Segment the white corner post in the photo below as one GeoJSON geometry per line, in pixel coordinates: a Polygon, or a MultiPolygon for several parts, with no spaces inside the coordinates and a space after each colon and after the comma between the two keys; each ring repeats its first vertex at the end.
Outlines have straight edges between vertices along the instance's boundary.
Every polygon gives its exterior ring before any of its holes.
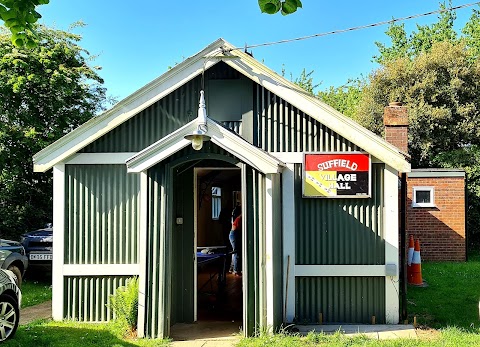
{"type": "Polygon", "coordinates": [[[281,295],[282,291],[280,286],[282,282],[280,277],[274,275],[280,273],[281,269],[282,256],[281,241],[281,232],[282,226],[280,217],[282,212],[280,200],[281,196],[280,173],[266,174],[265,185],[265,254],[266,296],[266,321],[267,327],[274,327],[279,326],[282,322],[281,318],[282,309],[279,303],[283,301],[281,295]]]}
{"type": "Polygon", "coordinates": [[[145,325],[146,303],[146,286],[147,264],[147,255],[148,213],[148,176],[146,171],[140,172],[140,212],[139,210],[140,217],[139,240],[139,284],[138,321],[137,325],[138,329],[138,337],[142,338],[145,337],[145,325]]]}
{"type": "Polygon", "coordinates": [[[65,221],[65,165],[62,163],[54,166],[53,171],[53,244],[56,245],[53,249],[52,272],[52,318],[56,321],[61,321],[64,317],[64,275],[63,273],[64,257],[65,221]]]}
{"type": "Polygon", "coordinates": [[[388,274],[385,277],[385,307],[386,309],[385,316],[387,324],[398,324],[399,320],[399,304],[400,300],[399,295],[400,291],[399,280],[399,251],[398,246],[399,240],[398,236],[399,230],[399,180],[398,171],[385,164],[384,177],[384,228],[385,250],[385,265],[395,265],[395,276],[388,274]]]}
{"type": "Polygon", "coordinates": [[[292,323],[295,316],[295,229],[295,205],[294,182],[294,170],[295,164],[287,164],[287,165],[282,174],[282,205],[283,209],[282,213],[283,229],[283,291],[283,317],[284,323],[292,323]]]}

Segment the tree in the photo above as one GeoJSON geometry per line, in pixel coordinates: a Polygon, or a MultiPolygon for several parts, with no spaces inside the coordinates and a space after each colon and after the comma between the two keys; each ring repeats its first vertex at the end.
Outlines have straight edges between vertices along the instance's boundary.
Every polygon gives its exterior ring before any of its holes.
{"type": "Polygon", "coordinates": [[[470,60],[468,50],[463,43],[454,44],[446,41],[434,43],[429,51],[420,54],[411,60],[406,57],[387,62],[383,67],[371,74],[369,84],[364,90],[355,118],[363,125],[381,135],[383,128],[382,118],[384,106],[393,101],[402,101],[409,109],[409,147],[413,167],[430,167],[434,164],[433,160],[438,154],[455,150],[473,144],[480,144],[480,63],[470,60]]]}
{"type": "Polygon", "coordinates": [[[313,70],[307,73],[305,67],[301,72],[300,76],[293,81],[294,83],[302,88],[309,94],[314,95],[314,89],[318,87],[320,85],[314,83],[312,75],[315,71],[313,70]]]}
{"type": "MultiPolygon", "coordinates": [[[[439,15],[437,22],[430,25],[417,25],[417,31],[413,31],[408,37],[404,27],[404,23],[400,24],[392,23],[389,27],[386,33],[390,38],[392,43],[390,47],[379,42],[375,42],[379,50],[379,55],[373,57],[376,62],[380,64],[384,64],[390,61],[400,58],[407,58],[412,59],[423,52],[428,52],[434,43],[447,41],[453,43],[458,42],[457,34],[454,28],[454,22],[456,18],[456,13],[452,10],[446,10],[447,6],[445,2],[440,4],[440,10],[444,10],[439,15]]],[[[450,0],[448,8],[451,8],[451,2],[450,0]]]]}
{"type": "Polygon", "coordinates": [[[0,0],[0,18],[10,30],[12,43],[18,47],[33,47],[35,43],[34,37],[36,36],[34,28],[34,23],[36,23],[41,16],[36,10],[36,7],[43,4],[48,4],[50,0],[0,0]]]}
{"type": "Polygon", "coordinates": [[[41,26],[36,26],[38,45],[33,49],[19,49],[12,44],[10,36],[4,32],[0,36],[0,221],[0,235],[14,237],[33,228],[42,227],[44,223],[52,221],[52,190],[51,173],[42,174],[33,172],[32,156],[105,108],[105,90],[101,85],[102,81],[95,69],[89,65],[88,52],[79,46],[80,36],[64,31],[54,30],[41,26]]]}
{"type": "Polygon", "coordinates": [[[469,240],[469,244],[476,247],[480,246],[480,235],[478,223],[480,219],[480,146],[476,145],[466,146],[450,152],[441,153],[434,158],[434,162],[441,167],[448,168],[463,168],[466,174],[468,210],[467,211],[467,228],[471,233],[472,238],[469,240]]]}
{"type": "Polygon", "coordinates": [[[302,8],[302,4],[300,0],[283,0],[285,1],[277,0],[258,0],[258,4],[262,12],[269,14],[274,14],[279,12],[283,15],[288,15],[296,12],[298,8],[302,8]]]}
{"type": "Polygon", "coordinates": [[[327,89],[317,93],[317,97],[343,114],[351,118],[353,118],[355,114],[363,93],[363,89],[366,85],[366,80],[363,78],[349,79],[345,85],[338,87],[331,86],[327,89]]]}

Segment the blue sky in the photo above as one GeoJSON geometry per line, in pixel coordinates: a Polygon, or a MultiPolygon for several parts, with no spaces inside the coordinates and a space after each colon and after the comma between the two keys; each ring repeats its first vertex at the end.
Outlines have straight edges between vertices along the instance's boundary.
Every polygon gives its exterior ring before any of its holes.
{"type": "MultiPolygon", "coordinates": [[[[71,24],[80,20],[86,23],[86,27],[73,30],[83,36],[81,46],[97,57],[93,65],[103,66],[100,74],[104,80],[109,95],[121,100],[186,58],[193,55],[212,42],[221,37],[234,45],[242,47],[246,44],[254,44],[298,37],[353,27],[430,11],[438,9],[438,0],[408,0],[396,1],[374,0],[369,1],[347,0],[341,1],[303,0],[303,9],[290,16],[260,14],[256,0],[232,0],[176,1],[140,0],[134,1],[114,0],[51,0],[50,4],[41,6],[37,9],[42,15],[41,23],[60,29],[68,29],[71,24]]],[[[388,42],[385,32],[386,26],[284,44],[253,49],[254,57],[279,73],[285,68],[287,77],[298,77],[303,68],[309,71],[314,70],[314,81],[321,84],[319,89],[342,85],[350,78],[366,75],[375,68],[371,57],[377,53],[375,41],[388,42]]],[[[456,25],[461,29],[472,12],[472,7],[458,10],[456,25]]],[[[434,22],[438,15],[434,15],[405,22],[408,31],[414,28],[416,23],[423,24],[434,22]]],[[[470,2],[453,0],[451,5],[456,6],[470,2]]]]}

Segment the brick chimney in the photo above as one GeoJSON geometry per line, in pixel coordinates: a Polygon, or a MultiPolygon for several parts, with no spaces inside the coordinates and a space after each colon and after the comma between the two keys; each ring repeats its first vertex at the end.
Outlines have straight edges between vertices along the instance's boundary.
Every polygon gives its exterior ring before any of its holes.
{"type": "Polygon", "coordinates": [[[401,151],[408,154],[408,115],[406,106],[402,106],[402,102],[391,102],[388,106],[384,108],[384,112],[385,140],[395,146],[401,151]]]}

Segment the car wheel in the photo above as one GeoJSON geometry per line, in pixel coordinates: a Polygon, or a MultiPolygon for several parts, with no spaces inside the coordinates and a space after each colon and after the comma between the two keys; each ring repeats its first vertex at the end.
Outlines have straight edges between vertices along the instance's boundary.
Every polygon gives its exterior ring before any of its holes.
{"type": "Polygon", "coordinates": [[[16,300],[9,295],[3,294],[0,297],[0,342],[4,341],[9,338],[13,337],[17,329],[19,322],[19,309],[16,300]]]}
{"type": "Polygon", "coordinates": [[[11,265],[6,269],[12,271],[16,277],[16,283],[19,288],[21,287],[22,283],[22,274],[20,270],[17,266],[13,265],[11,265]]]}

